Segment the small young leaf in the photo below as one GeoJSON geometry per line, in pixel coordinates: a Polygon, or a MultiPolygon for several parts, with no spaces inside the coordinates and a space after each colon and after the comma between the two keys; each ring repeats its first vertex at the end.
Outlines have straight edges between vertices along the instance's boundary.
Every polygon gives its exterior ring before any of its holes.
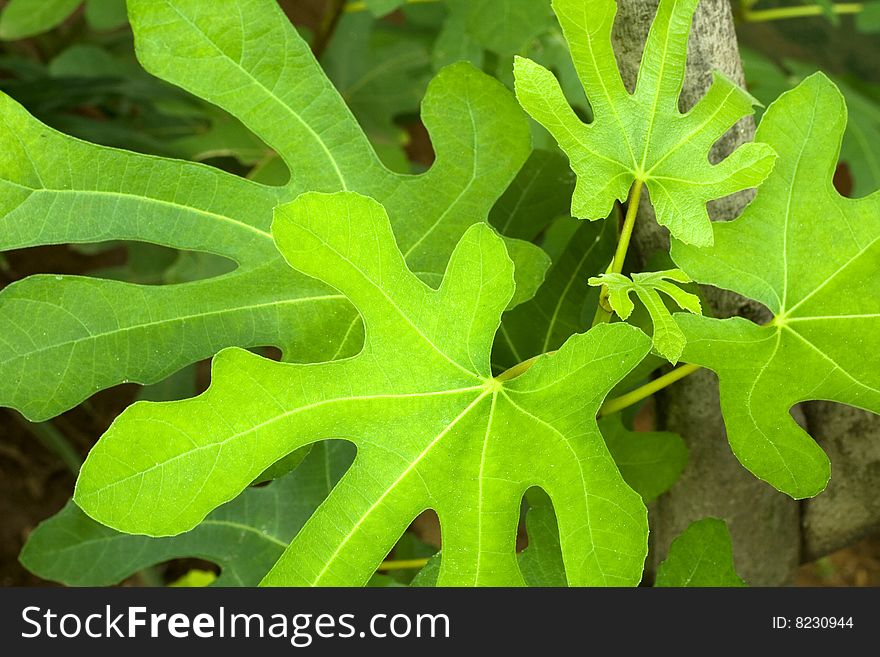
{"type": "Polygon", "coordinates": [[[776,318],[762,327],[742,318],[721,320],[683,314],[676,317],[688,340],[682,360],[712,369],[719,375],[721,404],[731,448],[747,469],[795,499],[816,495],[825,487],[831,467],[824,452],[788,413],[794,404],[809,400],[828,400],[880,412],[880,373],[876,356],[880,348],[880,193],[859,199],[843,199],[831,184],[846,123],[846,108],[841,94],[827,77],[816,73],[772,103],[760,123],[757,138],[772,145],[780,155],[777,167],[739,219],[714,225],[715,246],[702,250],[674,242],[672,252],[673,261],[695,280],[735,291],[765,304],[776,318]]]}
{"type": "Polygon", "coordinates": [[[761,183],[772,168],[775,155],[768,145],[757,143],[744,144],[717,166],[710,163],[707,156],[712,146],[737,120],[753,111],[754,98],[718,73],[704,98],[685,115],[677,107],[684,77],[687,43],[692,19],[698,0],[662,0],[647,40],[635,93],[629,94],[623,84],[612,47],[611,32],[617,7],[614,0],[553,0],[553,6],[571,49],[572,57],[593,110],[594,121],[585,125],[571,109],[554,74],[529,59],[517,58],[515,66],[516,96],[529,114],[551,132],[567,155],[578,178],[572,204],[572,215],[591,220],[608,216],[615,200],[624,201],[633,182],[646,184],[659,222],[681,241],[700,246],[712,244],[712,231],[705,203],[761,183]]]}
{"type": "Polygon", "coordinates": [[[46,32],[61,24],[65,20],[81,5],[82,0],[40,0],[36,2],[32,0],[10,0],[3,9],[0,15],[0,39],[10,40],[27,38],[46,32]]]}
{"type": "Polygon", "coordinates": [[[196,557],[212,561],[221,567],[220,575],[214,584],[220,586],[256,586],[282,554],[287,545],[329,493],[353,460],[354,448],[344,441],[316,443],[309,455],[296,471],[262,488],[249,488],[236,499],[217,509],[191,531],[174,537],[156,538],[120,533],[96,522],[83,513],[72,501],[59,513],[40,524],[31,534],[20,555],[21,564],[37,576],[71,586],[106,586],[116,584],[140,570],[174,558],[196,557]]]}
{"type": "Polygon", "coordinates": [[[659,565],[654,587],[743,587],[747,584],[739,577],[734,568],[731,538],[724,521],[713,518],[707,518],[693,523],[671,543],[667,559],[659,565]]]}
{"type": "Polygon", "coordinates": [[[634,273],[631,278],[620,274],[604,273],[589,279],[589,285],[597,287],[605,286],[608,291],[608,303],[621,319],[626,320],[635,308],[629,294],[635,293],[647,310],[653,325],[653,340],[655,350],[675,365],[680,358],[686,342],[685,337],[660,295],[660,291],[683,309],[698,315],[702,312],[699,297],[680,288],[673,283],[686,283],[691,281],[684,272],[674,269],[665,271],[634,273]]]}
{"type": "Polygon", "coordinates": [[[180,533],[197,525],[212,509],[239,494],[267,466],[299,447],[330,437],[345,437],[359,448],[355,463],[300,532],[262,583],[272,585],[364,585],[414,518],[428,507],[437,511],[443,531],[442,585],[515,585],[523,582],[514,554],[521,495],[534,484],[544,489],[556,503],[564,562],[571,585],[630,585],[639,582],[647,546],[646,510],[640,497],[625,484],[603,442],[594,416],[608,391],[647,354],[651,343],[641,331],[624,324],[606,324],[569,339],[555,355],[541,357],[522,375],[506,380],[491,378],[490,355],[493,338],[514,289],[513,266],[501,238],[484,223],[469,228],[456,247],[439,289],[430,288],[408,270],[384,210],[376,201],[353,193],[307,194],[277,210],[273,230],[279,248],[291,265],[341,291],[361,313],[366,330],[363,350],[350,359],[307,365],[272,362],[240,349],[223,350],[214,360],[211,388],[198,398],[181,402],[133,405],[120,415],[90,454],[78,478],[75,500],[90,516],[121,531],[160,535],[180,533]]]}

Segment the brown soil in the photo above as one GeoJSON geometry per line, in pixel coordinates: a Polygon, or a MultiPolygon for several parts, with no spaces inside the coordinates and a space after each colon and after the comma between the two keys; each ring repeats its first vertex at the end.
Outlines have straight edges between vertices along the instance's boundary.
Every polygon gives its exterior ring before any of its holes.
{"type": "MultiPolygon", "coordinates": [[[[18,562],[17,557],[28,535],[39,522],[58,512],[72,495],[74,475],[58,456],[43,445],[24,419],[16,411],[0,408],[0,586],[31,586],[48,584],[27,572],[18,562]]],[[[65,246],[51,246],[7,252],[5,266],[0,272],[0,288],[34,273],[81,274],[93,269],[123,264],[126,254],[121,248],[94,256],[83,255],[65,246]]],[[[137,386],[127,385],[102,392],[84,404],[54,419],[52,423],[83,458],[93,443],[106,429],[118,413],[132,401],[137,386]]]]}
{"type": "MultiPolygon", "coordinates": [[[[14,411],[3,408],[0,412],[0,586],[36,586],[49,584],[27,572],[18,562],[17,557],[27,537],[37,524],[60,510],[72,495],[75,476],[56,454],[49,450],[28,427],[28,423],[14,411]]],[[[109,425],[112,420],[133,398],[135,386],[121,386],[97,395],[87,404],[72,410],[53,420],[54,426],[63,434],[78,453],[84,457],[95,440],[109,425]]]]}
{"type": "Polygon", "coordinates": [[[0,418],[0,528],[0,586],[30,586],[41,585],[42,581],[28,573],[17,561],[18,554],[28,534],[39,521],[58,511],[67,501],[73,486],[74,478],[57,457],[46,449],[20,424],[13,417],[10,411],[2,411],[0,418]]]}
{"type": "Polygon", "coordinates": [[[880,536],[866,538],[855,545],[801,567],[797,575],[796,585],[810,587],[818,586],[827,587],[880,587],[880,536]]]}

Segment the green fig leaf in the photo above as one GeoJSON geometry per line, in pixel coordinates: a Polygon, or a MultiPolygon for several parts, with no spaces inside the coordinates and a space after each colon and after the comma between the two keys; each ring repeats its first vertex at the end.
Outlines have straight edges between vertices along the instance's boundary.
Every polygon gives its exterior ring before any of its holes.
{"type": "MultiPolygon", "coordinates": [[[[224,256],[238,265],[231,273],[182,285],[142,285],[77,276],[36,275],[5,287],[0,294],[0,405],[14,407],[31,420],[44,420],[72,407],[99,390],[127,381],[151,384],[226,347],[276,346],[288,361],[313,362],[355,354],[364,339],[359,317],[349,302],[332,289],[287,267],[274,245],[270,231],[273,208],[306,191],[355,190],[385,204],[409,267],[431,283],[439,278],[457,241],[469,226],[484,219],[530,153],[528,122],[504,86],[464,63],[447,67],[431,82],[422,109],[422,119],[433,138],[437,157],[431,169],[418,177],[390,172],[381,162],[353,116],[275,0],[129,0],[128,5],[139,60],[150,73],[217,105],[240,121],[283,159],[290,171],[289,182],[277,187],[254,183],[206,166],[100,147],[65,136],[38,122],[9,97],[0,95],[0,250],[55,244],[129,240],[224,256]]],[[[549,261],[537,246],[512,240],[509,251],[518,263],[516,304],[530,297],[540,284],[549,261]]]]}
{"type": "Polygon", "coordinates": [[[698,0],[662,0],[650,30],[634,94],[627,93],[617,66],[610,36],[617,8],[614,0],[554,0],[553,6],[571,50],[573,60],[593,111],[593,121],[585,125],[571,108],[554,74],[531,60],[518,57],[515,64],[516,95],[525,110],[555,137],[578,177],[572,203],[572,215],[592,220],[608,216],[615,201],[625,201],[633,184],[646,184],[658,222],[682,241],[699,246],[712,244],[712,230],[705,203],[760,184],[771,170],[776,156],[767,144],[746,143],[718,164],[711,164],[707,156],[712,146],[739,118],[752,113],[753,97],[717,72],[708,93],[687,113],[680,113],[678,103],[684,77],[688,35],[698,0]]]}
{"type": "Polygon", "coordinates": [[[366,338],[361,352],[347,359],[313,364],[278,363],[239,349],[227,349],[214,358],[211,388],[195,399],[161,404],[137,403],[122,413],[90,453],[77,482],[75,501],[89,516],[122,532],[170,536],[194,528],[215,508],[238,495],[265,468],[296,449],[326,438],[346,438],[358,447],[357,459],[262,582],[266,585],[364,585],[415,517],[430,507],[439,515],[444,547],[438,583],[442,585],[522,585],[515,544],[521,498],[529,487],[540,486],[555,503],[567,580],[573,585],[634,585],[640,580],[647,544],[647,515],[641,497],[625,484],[602,439],[595,418],[604,397],[649,351],[650,341],[638,328],[609,323],[570,338],[556,354],[542,356],[521,376],[492,378],[490,356],[494,336],[515,289],[513,267],[503,240],[485,223],[470,227],[456,246],[440,286],[431,288],[412,273],[395,241],[388,215],[376,201],[350,192],[332,194],[308,193],[277,209],[272,231],[282,255],[304,275],[318,277],[351,300],[363,318],[366,338]]]}
{"type": "Polygon", "coordinates": [[[880,192],[861,199],[845,199],[833,188],[832,181],[846,124],[846,108],[842,95],[827,77],[816,73],[772,104],[761,121],[756,138],[771,145],[781,155],[776,168],[738,220],[714,224],[714,247],[699,249],[675,242],[671,251],[674,262],[695,281],[728,289],[765,304],[775,318],[762,327],[740,317],[722,320],[684,314],[675,316],[688,340],[682,360],[713,369],[719,376],[721,404],[731,448],[746,469],[794,498],[812,497],[823,490],[830,476],[830,464],[824,451],[795,421],[788,411],[798,402],[824,399],[880,413],[880,369],[875,356],[880,350],[880,276],[876,275],[880,252],[880,192]]]}

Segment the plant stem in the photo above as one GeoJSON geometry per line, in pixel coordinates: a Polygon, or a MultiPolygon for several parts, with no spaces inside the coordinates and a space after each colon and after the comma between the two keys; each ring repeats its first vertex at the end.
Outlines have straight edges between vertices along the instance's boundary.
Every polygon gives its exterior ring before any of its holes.
{"type": "MultiPolygon", "coordinates": [[[[621,273],[633,231],[638,211],[641,193],[644,182],[636,179],[631,189],[625,218],[615,253],[610,266],[606,273],[621,273]]],[[[599,306],[593,321],[593,326],[610,321],[613,311],[607,306],[608,292],[607,286],[603,286],[600,293],[599,306]]]]}
{"type": "Polygon", "coordinates": [[[599,413],[600,417],[612,414],[631,406],[695,372],[702,366],[687,364],[674,369],[662,376],[630,392],[606,402],[600,409],[599,413]]]}
{"type": "Polygon", "coordinates": [[[391,560],[382,562],[377,570],[391,571],[394,570],[419,569],[425,566],[430,561],[426,558],[418,558],[420,559],[400,560],[391,560]]]}
{"type": "Polygon", "coordinates": [[[609,322],[612,316],[613,312],[605,307],[607,295],[607,292],[604,286],[603,286],[600,292],[599,303],[591,326],[595,326],[599,324],[609,322]]]}
{"type": "Polygon", "coordinates": [[[625,257],[627,253],[635,222],[638,211],[640,197],[643,185],[642,180],[636,180],[631,190],[626,214],[624,223],[611,267],[610,273],[621,273],[623,268],[625,257]]]}
{"type": "MultiPolygon", "coordinates": [[[[344,11],[347,13],[352,13],[368,10],[367,3],[362,0],[356,0],[346,4],[344,11]]],[[[412,5],[417,4],[425,4],[438,2],[442,0],[404,0],[404,4],[408,4],[412,5]]]]}
{"type": "MultiPolygon", "coordinates": [[[[743,8],[742,15],[747,22],[762,22],[804,17],[823,16],[828,9],[818,5],[806,5],[794,7],[783,7],[759,10],[754,10],[749,7],[743,8]]],[[[839,3],[831,5],[830,10],[835,14],[856,14],[861,12],[865,6],[861,3],[839,3]]]]}

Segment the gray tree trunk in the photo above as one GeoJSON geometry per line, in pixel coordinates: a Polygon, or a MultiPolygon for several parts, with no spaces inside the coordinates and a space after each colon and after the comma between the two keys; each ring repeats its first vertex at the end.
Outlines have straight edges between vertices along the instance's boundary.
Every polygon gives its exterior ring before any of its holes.
{"type": "MultiPolygon", "coordinates": [[[[683,436],[690,450],[690,461],[679,483],[652,508],[652,561],[654,565],[665,557],[670,542],[693,521],[709,516],[723,518],[728,524],[733,538],[736,569],[752,586],[771,586],[789,583],[800,560],[800,505],[753,476],[740,465],[729,448],[719,405],[717,377],[704,369],[663,391],[658,400],[660,425],[683,436]]],[[[688,64],[680,105],[685,112],[708,90],[713,69],[744,85],[744,79],[729,0],[703,0],[699,5],[689,43],[688,64]]],[[[618,59],[626,83],[633,88],[646,36],[657,7],[657,0],[620,0],[614,38],[618,59]]],[[[668,233],[656,224],[648,199],[643,196],[635,231],[635,248],[643,261],[658,249],[669,249],[668,233]]],[[[760,322],[770,318],[766,309],[739,296],[708,287],[704,292],[714,317],[741,315],[760,322]]],[[[714,147],[711,159],[715,162],[754,137],[754,122],[751,118],[740,122],[714,147]]],[[[752,197],[747,191],[715,202],[709,206],[713,220],[729,220],[737,216],[752,197]]]]}
{"type": "Polygon", "coordinates": [[[832,462],[832,478],[826,491],[814,498],[803,503],[803,551],[805,559],[812,560],[844,547],[870,533],[880,532],[880,496],[877,491],[880,480],[880,417],[855,408],[826,402],[815,402],[804,405],[809,431],[826,451],[832,462]]]}

